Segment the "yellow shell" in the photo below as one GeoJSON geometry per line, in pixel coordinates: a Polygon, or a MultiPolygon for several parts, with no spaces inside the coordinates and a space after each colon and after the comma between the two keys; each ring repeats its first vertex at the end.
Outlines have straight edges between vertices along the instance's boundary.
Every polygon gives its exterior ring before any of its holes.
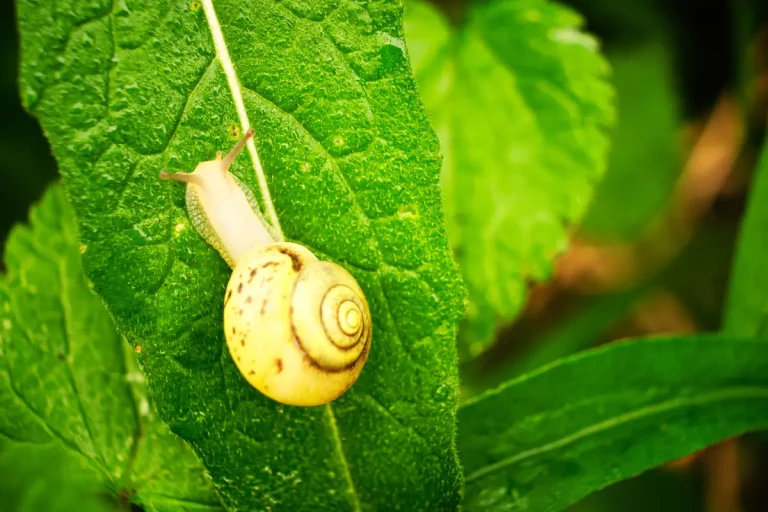
{"type": "Polygon", "coordinates": [[[333,263],[320,261],[306,248],[296,244],[281,242],[257,248],[248,253],[237,262],[225,293],[224,314],[224,328],[229,350],[240,371],[250,384],[269,397],[284,404],[309,406],[328,403],[342,394],[355,382],[367,358],[372,336],[372,323],[368,304],[357,282],[345,269],[333,263]]]}

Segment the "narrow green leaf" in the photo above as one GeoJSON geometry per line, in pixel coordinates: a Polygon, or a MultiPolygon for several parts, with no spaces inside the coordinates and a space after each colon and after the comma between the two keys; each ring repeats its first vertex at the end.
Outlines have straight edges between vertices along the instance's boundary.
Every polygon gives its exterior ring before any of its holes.
{"type": "Polygon", "coordinates": [[[766,255],[768,251],[768,139],[763,148],[752,182],[746,212],[740,231],[735,258],[731,275],[723,328],[726,333],[739,336],[766,336],[766,315],[768,311],[768,265],[766,265],[766,255]]]}
{"type": "MultiPolygon", "coordinates": [[[[85,270],[131,344],[141,348],[140,362],[159,410],[174,432],[190,442],[211,474],[227,507],[241,509],[447,509],[457,504],[461,477],[454,443],[457,391],[455,332],[463,307],[463,291],[445,239],[438,182],[440,161],[438,143],[418,98],[402,40],[402,7],[396,1],[257,1],[210,0],[18,2],[22,55],[22,89],[25,105],[38,117],[49,138],[79,219],[85,270]],[[311,408],[284,407],[262,396],[242,379],[224,345],[221,317],[224,291],[230,272],[217,253],[194,232],[184,206],[184,188],[158,179],[159,170],[188,171],[228,147],[248,122],[255,128],[257,148],[285,236],[348,268],[359,281],[371,305],[375,331],[368,363],[353,388],[330,406],[311,408]],[[211,38],[217,25],[233,65],[224,67],[211,38]],[[228,76],[243,99],[231,93],[228,76]]],[[[252,162],[243,154],[232,171],[257,192],[252,162]]]]}
{"type": "Polygon", "coordinates": [[[747,339],[726,339],[714,336],[645,339],[619,343],[567,358],[511,382],[462,406],[459,415],[459,449],[466,474],[465,506],[469,510],[499,510],[556,511],[605,486],[727,438],[768,426],[768,353],[763,342],[747,339]]]}
{"type": "Polygon", "coordinates": [[[130,500],[150,511],[194,510],[211,512],[220,509],[215,492],[201,465],[187,445],[167,429],[150,406],[144,388],[142,375],[136,371],[133,351],[118,336],[106,309],[86,284],[81,267],[74,215],[60,187],[56,186],[48,191],[40,204],[31,211],[31,227],[15,227],[7,241],[5,258],[8,274],[0,278],[0,435],[4,450],[23,451],[26,445],[29,458],[49,452],[55,459],[62,448],[73,467],[88,467],[90,472],[98,476],[103,493],[113,493],[115,500],[130,500]]]}
{"type": "Polygon", "coordinates": [[[463,358],[476,355],[488,346],[499,323],[511,321],[522,310],[528,283],[550,277],[553,259],[567,247],[569,227],[580,220],[605,167],[608,144],[606,129],[613,119],[612,91],[606,80],[608,66],[598,51],[597,41],[581,30],[582,20],[575,12],[548,0],[497,0],[472,6],[464,24],[453,30],[442,16],[422,1],[408,1],[406,31],[418,83],[430,118],[439,135],[444,158],[441,177],[449,239],[470,292],[471,304],[461,332],[459,350],[463,358]]]}

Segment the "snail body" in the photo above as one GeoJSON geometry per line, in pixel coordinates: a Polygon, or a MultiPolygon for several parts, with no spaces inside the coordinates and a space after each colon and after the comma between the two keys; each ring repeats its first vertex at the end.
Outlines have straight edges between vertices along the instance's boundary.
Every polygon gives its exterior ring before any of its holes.
{"type": "Polygon", "coordinates": [[[344,393],[357,379],[367,358],[372,336],[372,322],[369,308],[363,292],[352,275],[342,267],[332,262],[321,261],[308,249],[298,244],[276,241],[277,235],[262,218],[253,194],[227,170],[253,133],[249,130],[225,158],[218,154],[216,160],[200,163],[193,173],[161,173],[162,178],[187,182],[186,202],[189,215],[196,229],[206,241],[216,249],[233,270],[225,293],[223,323],[228,348],[242,376],[260,392],[281,403],[308,406],[328,403],[344,393]]]}

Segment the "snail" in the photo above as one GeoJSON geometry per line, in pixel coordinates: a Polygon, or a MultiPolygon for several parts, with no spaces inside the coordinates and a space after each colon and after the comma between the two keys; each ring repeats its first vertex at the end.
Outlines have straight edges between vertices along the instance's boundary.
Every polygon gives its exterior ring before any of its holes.
{"type": "Polygon", "coordinates": [[[161,178],[186,182],[186,203],[189,216],[197,232],[216,249],[233,270],[225,292],[223,322],[227,345],[239,371],[248,382],[266,396],[284,404],[307,406],[325,404],[339,397],[356,381],[368,356],[372,337],[372,323],[369,307],[362,290],[352,275],[338,264],[319,260],[309,249],[298,244],[280,241],[281,235],[266,222],[251,191],[228,170],[254,132],[250,128],[225,157],[218,153],[215,160],[200,163],[193,173],[161,173],[161,178]]]}

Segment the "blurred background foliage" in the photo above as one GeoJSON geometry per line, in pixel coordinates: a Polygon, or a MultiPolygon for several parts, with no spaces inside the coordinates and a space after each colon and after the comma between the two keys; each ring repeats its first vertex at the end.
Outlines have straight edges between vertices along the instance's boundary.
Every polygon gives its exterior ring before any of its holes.
{"type": "MultiPolygon", "coordinates": [[[[462,365],[463,397],[470,396],[559,357],[628,336],[719,330],[733,251],[755,161],[764,139],[768,98],[768,2],[759,0],[571,0],[564,2],[579,11],[587,20],[587,29],[599,37],[611,65],[617,94],[618,121],[613,131],[608,170],[581,226],[573,234],[570,250],[558,260],[552,281],[532,288],[523,316],[500,331],[490,351],[462,365]]],[[[765,509],[768,503],[768,446],[766,436],[752,436],[721,444],[686,459],[609,488],[572,507],[575,512],[633,510],[733,512],[765,509]]],[[[55,162],[38,125],[21,107],[17,84],[18,46],[13,1],[1,0],[0,24],[0,240],[4,240],[12,224],[26,220],[28,209],[57,177],[55,162]]],[[[46,486],[67,487],[62,454],[46,454],[51,463],[35,467],[20,466],[20,474],[50,472],[46,486]]],[[[8,478],[0,488],[0,503],[38,503],[35,489],[8,478]]],[[[454,22],[466,13],[466,0],[443,0],[436,2],[454,22]]],[[[0,462],[1,481],[18,466],[8,452],[0,462]]],[[[74,483],[72,500],[80,488],[74,483]]]]}
{"type": "MultiPolygon", "coordinates": [[[[557,261],[554,280],[532,288],[523,316],[500,332],[491,350],[462,367],[463,396],[471,396],[551,361],[589,347],[632,336],[720,330],[735,243],[755,163],[765,138],[766,108],[768,104],[768,2],[754,1],[573,0],[566,2],[584,15],[588,29],[599,37],[612,67],[612,81],[616,88],[617,122],[613,131],[608,169],[581,225],[573,232],[571,249],[557,261]]],[[[728,512],[765,510],[767,505],[768,451],[764,436],[754,436],[724,443],[591,496],[571,509],[577,511],[650,510],[728,512]]]]}

